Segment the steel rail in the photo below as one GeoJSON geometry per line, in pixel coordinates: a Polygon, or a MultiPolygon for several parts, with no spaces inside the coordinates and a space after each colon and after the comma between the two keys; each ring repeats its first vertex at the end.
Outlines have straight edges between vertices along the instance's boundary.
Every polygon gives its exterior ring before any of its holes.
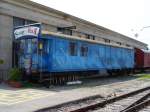
{"type": "Polygon", "coordinates": [[[132,104],[128,106],[128,107],[121,111],[119,112],[125,112],[129,109],[145,101],[150,95],[150,93],[147,94],[132,104]]]}
{"type": "Polygon", "coordinates": [[[145,108],[145,107],[150,105],[150,99],[149,99],[145,101],[140,103],[141,104],[138,104],[122,112],[137,112],[142,109],[145,108]]]}
{"type": "Polygon", "coordinates": [[[108,104],[121,100],[125,98],[128,98],[129,97],[140,93],[150,89],[150,85],[149,87],[143,88],[129,93],[121,95],[122,96],[118,96],[104,101],[97,103],[82,107],[71,111],[69,112],[86,112],[90,110],[94,110],[94,109],[106,106],[108,104]]]}
{"type": "Polygon", "coordinates": [[[90,96],[76,100],[67,102],[67,103],[58,104],[58,105],[52,107],[48,107],[34,111],[35,112],[45,112],[45,111],[57,108],[62,107],[66,105],[73,104],[74,103],[83,102],[87,100],[91,100],[99,98],[105,98],[100,95],[92,95],[94,96],[90,96]]]}

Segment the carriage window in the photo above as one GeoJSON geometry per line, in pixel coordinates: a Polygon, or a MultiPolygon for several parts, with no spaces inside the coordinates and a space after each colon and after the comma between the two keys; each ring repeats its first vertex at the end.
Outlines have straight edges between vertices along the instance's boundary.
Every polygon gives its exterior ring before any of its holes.
{"type": "Polygon", "coordinates": [[[69,45],[69,52],[71,56],[76,56],[77,54],[77,44],[74,42],[70,42],[69,45]]]}
{"type": "Polygon", "coordinates": [[[88,54],[88,48],[89,47],[85,46],[82,45],[80,50],[81,54],[81,56],[82,56],[86,57],[88,54]]]}

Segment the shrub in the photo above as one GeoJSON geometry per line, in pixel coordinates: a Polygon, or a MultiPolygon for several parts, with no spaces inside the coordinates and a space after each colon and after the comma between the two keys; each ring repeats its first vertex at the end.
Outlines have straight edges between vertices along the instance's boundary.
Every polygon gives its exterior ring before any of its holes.
{"type": "Polygon", "coordinates": [[[22,77],[20,69],[16,68],[12,68],[10,71],[10,75],[9,80],[16,81],[20,81],[22,77]]]}
{"type": "Polygon", "coordinates": [[[4,60],[0,59],[0,64],[3,64],[4,62],[4,60]]]}

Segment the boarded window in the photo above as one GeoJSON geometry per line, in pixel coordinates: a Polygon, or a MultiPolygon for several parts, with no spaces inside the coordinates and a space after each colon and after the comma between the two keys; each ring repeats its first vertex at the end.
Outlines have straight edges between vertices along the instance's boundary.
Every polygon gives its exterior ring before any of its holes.
{"type": "Polygon", "coordinates": [[[82,56],[86,57],[88,54],[88,47],[84,45],[82,45],[80,50],[81,54],[80,52],[81,56],[82,56]]]}
{"type": "Polygon", "coordinates": [[[72,56],[76,56],[77,54],[77,43],[73,42],[70,42],[69,45],[69,54],[72,56]]]}

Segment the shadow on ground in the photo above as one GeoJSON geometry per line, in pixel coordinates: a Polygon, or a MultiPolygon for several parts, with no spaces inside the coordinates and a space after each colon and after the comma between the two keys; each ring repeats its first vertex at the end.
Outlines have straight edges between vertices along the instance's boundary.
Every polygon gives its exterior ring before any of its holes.
{"type": "Polygon", "coordinates": [[[139,78],[139,75],[129,75],[127,76],[117,76],[97,77],[88,79],[84,79],[82,80],[82,84],[76,85],[70,85],[54,86],[50,86],[50,88],[40,87],[25,88],[17,89],[16,88],[12,88],[5,84],[0,84],[0,90],[12,90],[14,91],[28,89],[34,89],[48,91],[59,92],[63,91],[67,91],[80,88],[92,88],[98,86],[102,86],[106,85],[113,84],[117,83],[122,82],[133,80],[139,78]]]}
{"type": "Polygon", "coordinates": [[[89,79],[85,79],[81,81],[84,83],[77,85],[72,85],[56,86],[52,86],[48,89],[44,89],[44,90],[49,91],[49,90],[58,92],[70,90],[74,89],[83,88],[92,88],[97,86],[101,86],[113,84],[121,82],[123,82],[137,79],[139,76],[133,75],[132,76],[130,75],[126,76],[117,76],[109,77],[111,76],[107,77],[98,77],[89,79]]]}

